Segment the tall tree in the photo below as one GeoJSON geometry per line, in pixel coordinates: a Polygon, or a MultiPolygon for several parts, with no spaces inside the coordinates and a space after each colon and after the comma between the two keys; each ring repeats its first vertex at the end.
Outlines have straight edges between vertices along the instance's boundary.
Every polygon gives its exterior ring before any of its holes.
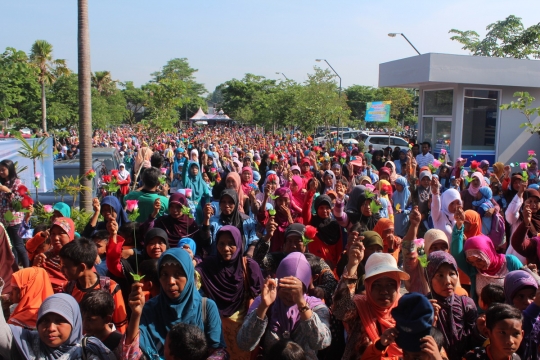
{"type": "Polygon", "coordinates": [[[134,86],[132,81],[127,81],[124,85],[124,90],[122,90],[124,97],[126,101],[126,105],[128,112],[126,116],[126,122],[131,125],[140,120],[143,116],[144,109],[147,104],[148,98],[147,93],[143,90],[134,86]]]}
{"type": "Polygon", "coordinates": [[[463,31],[455,29],[451,29],[449,33],[458,34],[450,38],[464,45],[463,50],[469,50],[474,56],[501,57],[506,57],[522,59],[536,58],[540,58],[540,23],[525,28],[520,18],[513,15],[510,15],[504,20],[490,24],[485,28],[489,31],[481,41],[477,32],[470,30],[463,31]]]}
{"type": "Polygon", "coordinates": [[[36,40],[32,46],[30,56],[30,60],[39,70],[38,81],[41,86],[42,124],[43,131],[47,131],[46,110],[46,97],[45,86],[50,85],[56,81],[58,76],[69,74],[70,70],[67,68],[65,59],[53,59],[53,46],[45,40],[36,40]]]}
{"type": "Polygon", "coordinates": [[[91,181],[83,175],[92,168],[92,119],[91,88],[91,69],[90,46],[88,12],[88,0],[78,0],[78,70],[79,92],[79,117],[80,161],[80,171],[81,185],[85,186],[87,190],[82,190],[80,200],[81,208],[90,211],[92,207],[91,181]]]}
{"type": "Polygon", "coordinates": [[[92,87],[96,89],[101,95],[109,95],[117,89],[116,85],[118,81],[112,79],[110,71],[97,71],[92,74],[92,87]]]}

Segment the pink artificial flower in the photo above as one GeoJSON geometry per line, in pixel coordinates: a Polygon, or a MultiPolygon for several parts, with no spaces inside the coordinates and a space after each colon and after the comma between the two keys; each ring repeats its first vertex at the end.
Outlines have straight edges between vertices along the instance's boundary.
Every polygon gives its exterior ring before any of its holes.
{"type": "Polygon", "coordinates": [[[167,170],[167,168],[161,168],[161,172],[162,174],[166,174],[167,170]]]}
{"type": "Polygon", "coordinates": [[[36,172],[34,175],[36,179],[40,179],[41,175],[40,173],[36,172]]]}
{"type": "Polygon", "coordinates": [[[342,152],[341,155],[342,158],[346,158],[347,156],[346,152],[342,152]]]}
{"type": "Polygon", "coordinates": [[[132,212],[137,209],[138,209],[138,200],[126,200],[126,209],[128,212],[132,212]]]}
{"type": "Polygon", "coordinates": [[[185,195],[187,198],[191,198],[192,193],[192,189],[188,188],[186,189],[185,190],[185,195]]]}
{"type": "Polygon", "coordinates": [[[440,167],[441,163],[442,164],[439,160],[435,159],[432,164],[433,166],[433,167],[437,168],[440,167]]]}
{"type": "Polygon", "coordinates": [[[528,156],[535,156],[536,155],[534,150],[529,150],[528,152],[528,156]]]}
{"type": "Polygon", "coordinates": [[[522,162],[524,163],[520,163],[520,168],[523,170],[527,170],[528,164],[527,162],[522,162]]]}
{"type": "Polygon", "coordinates": [[[413,241],[413,242],[417,248],[425,247],[424,246],[424,239],[422,238],[418,238],[414,240],[413,241]]]}
{"type": "Polygon", "coordinates": [[[447,153],[446,149],[441,149],[440,153],[443,155],[445,155],[447,153]]]}
{"type": "Polygon", "coordinates": [[[51,213],[55,210],[53,210],[53,206],[51,205],[44,205],[43,208],[44,212],[47,213],[51,213]]]}
{"type": "Polygon", "coordinates": [[[374,186],[371,184],[367,184],[365,185],[366,189],[367,189],[371,191],[374,191],[376,189],[375,186],[374,186]]]}

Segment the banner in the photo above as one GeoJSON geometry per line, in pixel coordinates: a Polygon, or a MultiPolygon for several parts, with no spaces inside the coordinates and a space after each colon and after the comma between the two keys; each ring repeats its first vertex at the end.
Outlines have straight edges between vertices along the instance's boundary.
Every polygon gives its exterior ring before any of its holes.
{"type": "Polygon", "coordinates": [[[377,102],[368,102],[366,105],[366,109],[365,122],[389,122],[390,117],[391,101],[379,101],[377,102]]]}
{"type": "MultiPolygon", "coordinates": [[[[32,160],[21,156],[18,152],[21,148],[21,144],[19,140],[11,138],[0,140],[0,160],[7,159],[17,162],[17,166],[20,168],[25,166],[28,168],[20,173],[17,174],[23,184],[27,187],[32,195],[34,195],[34,187],[33,183],[34,177],[33,163],[32,160]]],[[[53,190],[54,186],[53,153],[53,138],[49,137],[47,140],[46,152],[47,156],[41,162],[40,160],[36,161],[36,172],[41,174],[38,192],[45,192],[53,190]]],[[[31,144],[37,140],[30,137],[30,139],[25,139],[31,144]]]]}

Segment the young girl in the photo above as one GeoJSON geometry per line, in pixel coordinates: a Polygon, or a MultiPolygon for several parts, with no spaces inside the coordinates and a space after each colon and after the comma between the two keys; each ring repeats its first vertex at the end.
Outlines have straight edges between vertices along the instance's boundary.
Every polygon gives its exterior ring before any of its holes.
{"type": "Polygon", "coordinates": [[[396,191],[393,193],[392,197],[394,217],[394,222],[395,232],[398,236],[402,237],[406,234],[409,223],[410,204],[411,196],[406,178],[399,176],[395,182],[396,191]]]}
{"type": "Polygon", "coordinates": [[[473,206],[475,206],[478,213],[479,213],[482,220],[482,233],[488,236],[491,230],[492,219],[491,215],[488,215],[487,212],[494,207],[492,203],[492,192],[490,188],[486,186],[480,188],[477,196],[478,200],[473,201],[473,206]]]}
{"type": "Polygon", "coordinates": [[[448,350],[448,356],[449,360],[460,360],[466,352],[472,349],[476,346],[481,346],[485,339],[478,333],[476,324],[477,310],[473,300],[466,296],[460,296],[455,293],[458,283],[458,267],[455,260],[449,253],[442,251],[436,251],[429,254],[426,271],[431,292],[427,296],[430,300],[435,310],[436,317],[436,322],[435,326],[444,334],[445,341],[444,348],[448,350]]]}
{"type": "Polygon", "coordinates": [[[486,331],[488,335],[490,343],[485,347],[478,347],[468,353],[464,357],[465,360],[516,360],[521,358],[516,354],[523,338],[522,321],[523,320],[521,312],[517,309],[507,304],[496,304],[489,309],[486,314],[486,331]]]}

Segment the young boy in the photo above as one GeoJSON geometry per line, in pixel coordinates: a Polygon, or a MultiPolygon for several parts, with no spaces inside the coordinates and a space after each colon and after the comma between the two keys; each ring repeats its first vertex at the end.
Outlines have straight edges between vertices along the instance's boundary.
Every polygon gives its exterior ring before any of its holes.
{"type": "Polygon", "coordinates": [[[165,342],[165,360],[204,360],[208,358],[209,352],[207,347],[207,343],[205,335],[199,327],[189,324],[179,323],[174,326],[167,335],[165,342]]]}
{"type": "Polygon", "coordinates": [[[97,273],[102,276],[106,276],[108,270],[106,262],[106,250],[109,239],[109,235],[107,230],[100,230],[95,233],[92,237],[92,239],[96,245],[99,259],[98,261],[96,257],[96,263],[95,268],[97,273]]]}
{"type": "Polygon", "coordinates": [[[108,277],[98,275],[93,269],[98,253],[97,248],[92,240],[84,238],[79,238],[63,246],[60,252],[62,271],[68,282],[63,288],[63,292],[71,295],[80,303],[84,296],[88,292],[95,290],[102,289],[110,292],[114,299],[115,309],[112,318],[114,324],[117,330],[124,334],[127,324],[127,315],[125,305],[119,285],[108,277]]]}
{"type": "Polygon", "coordinates": [[[86,336],[93,336],[97,338],[108,348],[118,356],[121,352],[122,347],[121,344],[122,334],[117,331],[113,331],[111,328],[112,319],[115,307],[114,299],[110,293],[103,290],[95,290],[85,294],[80,304],[83,326],[83,331],[86,336]]]}

